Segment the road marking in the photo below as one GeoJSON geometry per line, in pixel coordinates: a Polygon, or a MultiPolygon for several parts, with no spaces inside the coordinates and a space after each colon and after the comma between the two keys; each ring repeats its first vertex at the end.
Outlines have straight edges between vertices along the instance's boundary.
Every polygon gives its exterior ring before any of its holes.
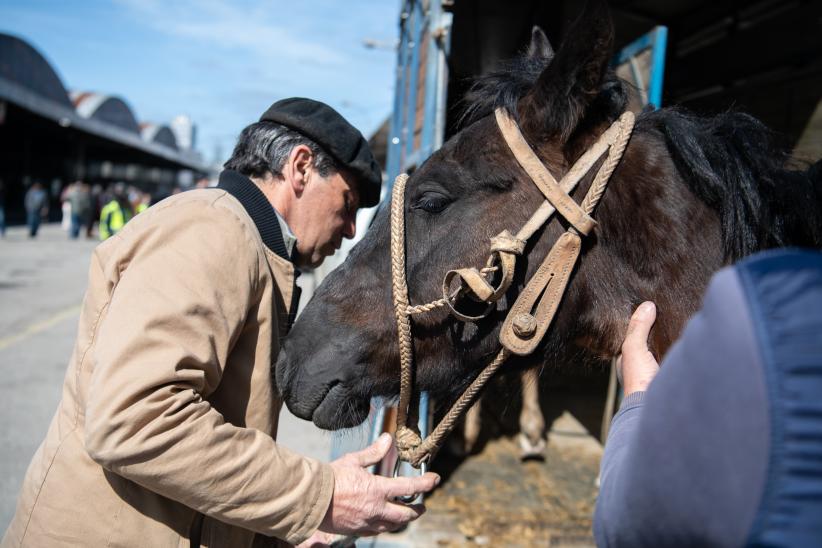
{"type": "Polygon", "coordinates": [[[32,324],[20,332],[4,338],[0,338],[0,351],[20,341],[49,328],[63,320],[78,314],[82,306],[78,304],[65,309],[42,321],[32,324]]]}

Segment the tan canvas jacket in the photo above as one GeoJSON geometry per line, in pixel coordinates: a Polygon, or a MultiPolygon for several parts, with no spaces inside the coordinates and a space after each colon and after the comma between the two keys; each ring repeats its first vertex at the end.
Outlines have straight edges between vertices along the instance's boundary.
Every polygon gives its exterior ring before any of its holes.
{"type": "Polygon", "coordinates": [[[333,473],[328,465],[299,456],[274,443],[281,402],[270,381],[270,367],[276,358],[292,293],[293,265],[265,246],[252,219],[238,199],[219,188],[179,193],[137,216],[117,235],[99,246],[93,254],[76,344],[65,379],[61,402],[46,436],[30,464],[19,497],[16,513],[1,546],[166,547],[188,546],[192,529],[200,527],[202,546],[250,547],[255,532],[297,543],[315,531],[326,512],[333,490],[333,473]]]}

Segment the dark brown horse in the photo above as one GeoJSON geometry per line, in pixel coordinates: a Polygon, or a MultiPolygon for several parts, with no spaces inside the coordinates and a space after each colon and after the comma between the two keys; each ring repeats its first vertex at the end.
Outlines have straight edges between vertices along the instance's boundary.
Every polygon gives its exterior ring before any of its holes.
{"type": "MultiPolygon", "coordinates": [[[[594,216],[599,223],[593,235],[583,240],[583,253],[550,330],[534,355],[510,360],[505,368],[583,366],[617,355],[632,309],[643,300],[656,301],[660,314],[650,341],[657,356],[664,354],[698,306],[711,275],[719,268],[758,250],[782,245],[822,247],[822,178],[818,164],[808,171],[786,169],[788,156],[762,124],[745,114],[729,113],[703,119],[675,108],[642,112],[623,157],[594,216]]],[[[557,180],[626,108],[627,86],[608,71],[613,32],[607,7],[592,1],[555,56],[543,34],[536,30],[528,53],[500,72],[481,79],[469,94],[463,128],[412,175],[405,192],[406,268],[411,304],[438,299],[442,277],[449,269],[484,265],[490,238],[505,229],[518,230],[544,198],[513,158],[494,120],[493,109],[503,107],[517,120],[528,141],[557,180]]],[[[365,420],[372,395],[397,395],[399,387],[397,335],[392,312],[388,208],[384,207],[366,236],[344,263],[325,280],[287,338],[276,367],[276,382],[291,411],[327,430],[353,426],[365,420]]],[[[458,322],[443,309],[412,318],[417,388],[430,391],[441,404],[450,404],[499,348],[498,330],[510,306],[567,224],[555,218],[530,243],[518,261],[516,280],[491,314],[475,323],[458,322]]],[[[572,196],[579,202],[592,181],[585,177],[572,196]]]]}

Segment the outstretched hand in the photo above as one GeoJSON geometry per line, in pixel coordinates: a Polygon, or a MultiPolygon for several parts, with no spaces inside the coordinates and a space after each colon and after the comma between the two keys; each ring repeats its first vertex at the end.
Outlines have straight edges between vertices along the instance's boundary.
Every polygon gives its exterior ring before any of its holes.
{"type": "Polygon", "coordinates": [[[622,346],[622,353],[617,362],[617,372],[623,385],[625,397],[634,392],[646,390],[659,370],[659,366],[653,355],[648,348],[648,336],[656,318],[656,308],[653,302],[645,301],[637,308],[631,318],[626,336],[622,346]]]}
{"type": "Polygon", "coordinates": [[[307,546],[321,545],[320,537],[335,534],[365,536],[396,530],[419,517],[425,510],[423,505],[408,505],[393,501],[397,497],[429,492],[440,482],[439,475],[428,473],[418,477],[408,477],[388,478],[368,473],[365,468],[382,460],[391,447],[392,439],[389,434],[383,434],[374,444],[358,452],[348,454],[331,463],[335,477],[334,491],[331,502],[317,534],[306,542],[307,546]]]}

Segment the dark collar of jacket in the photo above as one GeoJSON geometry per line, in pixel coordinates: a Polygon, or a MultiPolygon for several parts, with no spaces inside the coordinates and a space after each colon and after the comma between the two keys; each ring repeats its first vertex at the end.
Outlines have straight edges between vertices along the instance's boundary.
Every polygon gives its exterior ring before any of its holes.
{"type": "MultiPolygon", "coordinates": [[[[260,189],[247,177],[236,171],[228,169],[220,173],[218,188],[224,190],[233,196],[240,202],[255,224],[265,245],[280,257],[294,264],[295,245],[292,254],[288,254],[282,233],[276,211],[260,189]]],[[[301,272],[295,268],[294,282],[291,303],[288,316],[287,331],[292,326],[295,319],[301,294],[301,288],[295,283],[301,272]]]]}
{"type": "Polygon", "coordinates": [[[218,188],[223,189],[236,198],[243,206],[255,224],[265,245],[279,256],[293,263],[294,259],[293,254],[288,253],[284,240],[277,215],[273,207],[260,189],[246,176],[236,171],[227,169],[220,174],[218,188]]]}

